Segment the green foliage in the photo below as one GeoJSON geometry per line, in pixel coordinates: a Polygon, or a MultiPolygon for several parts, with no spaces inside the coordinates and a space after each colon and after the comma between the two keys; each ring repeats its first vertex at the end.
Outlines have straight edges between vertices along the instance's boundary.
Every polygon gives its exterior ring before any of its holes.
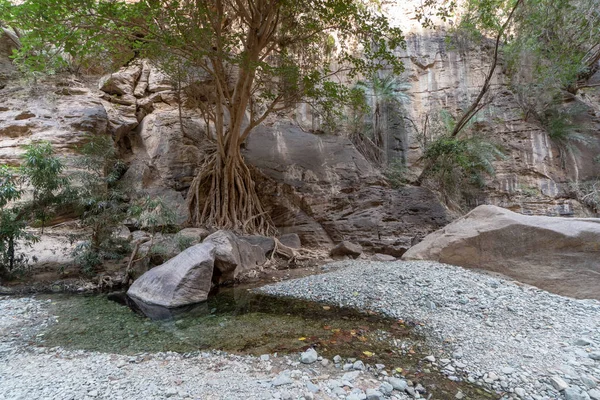
{"type": "Polygon", "coordinates": [[[111,258],[113,254],[127,252],[119,246],[115,246],[113,235],[117,228],[127,216],[127,199],[125,195],[119,188],[117,184],[125,168],[124,164],[118,159],[112,140],[109,136],[98,136],[90,135],[87,142],[81,150],[81,156],[76,163],[80,170],[75,175],[80,185],[77,190],[77,199],[81,214],[81,223],[91,231],[87,243],[77,248],[74,253],[76,261],[86,273],[90,273],[100,264],[103,259],[111,258]]]}
{"type": "Polygon", "coordinates": [[[31,212],[36,221],[40,223],[43,231],[44,227],[54,214],[53,206],[64,204],[72,199],[73,195],[70,184],[69,178],[63,175],[64,166],[60,160],[54,156],[53,148],[49,142],[40,142],[26,146],[26,150],[21,168],[21,173],[26,179],[33,190],[32,194],[33,198],[31,202],[31,212]]]}
{"type": "MultiPolygon", "coordinates": [[[[42,226],[49,221],[54,214],[54,207],[66,203],[69,189],[69,180],[62,175],[63,166],[60,160],[56,157],[50,144],[46,142],[38,142],[26,147],[22,165],[20,169],[11,168],[5,165],[0,166],[0,274],[12,274],[17,270],[24,270],[31,258],[25,252],[19,252],[18,248],[31,244],[40,239],[26,231],[27,223],[32,219],[41,221],[42,226]],[[28,201],[20,201],[23,194],[22,185],[31,186],[33,193],[32,199],[28,201]]],[[[34,255],[31,259],[36,260],[34,255]]]]}
{"type": "Polygon", "coordinates": [[[408,169],[402,160],[395,160],[385,169],[384,174],[390,183],[392,187],[396,189],[410,183],[407,177],[408,169]]]}
{"type": "Polygon", "coordinates": [[[168,205],[159,198],[152,199],[147,195],[137,199],[128,209],[128,216],[135,220],[136,225],[139,229],[143,229],[149,231],[153,234],[161,230],[167,229],[176,223],[176,214],[168,205]]]}
{"type": "Polygon", "coordinates": [[[400,117],[402,107],[411,100],[406,92],[411,86],[399,80],[396,76],[389,74],[382,76],[376,74],[366,81],[358,81],[354,89],[356,93],[356,100],[350,109],[350,137],[356,147],[367,159],[376,164],[383,166],[387,166],[386,132],[383,132],[384,117],[392,119],[400,117]]]}
{"type": "Polygon", "coordinates": [[[182,235],[177,234],[174,238],[178,249],[182,251],[190,247],[194,242],[195,241],[193,237],[182,235]]]}
{"type": "Polygon", "coordinates": [[[431,142],[425,151],[424,158],[431,166],[427,178],[433,181],[436,189],[440,191],[449,203],[459,201],[474,194],[474,190],[484,187],[486,176],[493,176],[495,172],[493,161],[504,156],[500,149],[495,145],[476,136],[465,138],[450,137],[445,135],[438,138],[431,142]]]}
{"type": "Polygon", "coordinates": [[[594,179],[589,181],[581,182],[572,182],[569,184],[569,188],[573,197],[597,214],[600,214],[600,179],[594,179]]]}

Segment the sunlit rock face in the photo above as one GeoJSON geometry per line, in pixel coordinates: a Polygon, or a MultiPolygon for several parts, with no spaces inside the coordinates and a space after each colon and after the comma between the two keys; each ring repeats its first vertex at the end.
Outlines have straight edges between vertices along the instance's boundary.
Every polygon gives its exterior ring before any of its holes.
{"type": "MultiPolygon", "coordinates": [[[[565,101],[569,103],[577,103],[587,111],[580,117],[582,125],[591,126],[588,143],[572,142],[567,150],[560,148],[538,125],[523,120],[523,113],[508,85],[509,81],[501,64],[496,70],[492,82],[493,101],[480,114],[479,128],[502,146],[507,157],[495,163],[496,177],[490,180],[479,202],[497,205],[528,214],[585,216],[590,214],[577,202],[566,198],[570,182],[588,180],[600,175],[600,165],[594,162],[594,157],[600,153],[600,86],[592,84],[600,81],[600,72],[592,77],[589,86],[565,101]]],[[[413,123],[422,131],[426,120],[430,123],[442,109],[458,116],[476,98],[490,66],[493,43],[492,39],[481,47],[453,41],[452,22],[433,21],[440,27],[435,30],[424,29],[416,19],[414,11],[418,1],[402,2],[389,2],[385,6],[393,21],[404,30],[406,37],[406,49],[397,52],[407,69],[400,79],[409,84],[410,101],[404,103],[403,116],[410,118],[399,129],[388,131],[388,150],[390,158],[403,157],[410,168],[416,172],[415,164],[422,153],[418,135],[413,123]]]]}
{"type": "Polygon", "coordinates": [[[489,205],[483,205],[476,208],[466,215],[441,229],[429,235],[403,255],[403,260],[432,260],[454,265],[496,272],[555,293],[572,297],[600,299],[598,288],[600,282],[600,218],[561,218],[541,216],[527,216],[502,208],[489,205]]]}

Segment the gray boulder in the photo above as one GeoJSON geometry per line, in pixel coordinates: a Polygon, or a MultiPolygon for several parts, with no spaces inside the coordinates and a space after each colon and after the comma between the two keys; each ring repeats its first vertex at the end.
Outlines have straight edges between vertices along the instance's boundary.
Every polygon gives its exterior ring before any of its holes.
{"type": "Polygon", "coordinates": [[[241,239],[253,245],[261,247],[266,255],[267,255],[273,251],[275,247],[275,242],[273,238],[265,236],[257,235],[250,236],[245,236],[241,237],[241,239]]]}
{"type": "Polygon", "coordinates": [[[289,233],[287,234],[282,235],[279,239],[280,243],[290,248],[295,249],[300,249],[302,246],[301,241],[297,233],[289,233]]]}
{"type": "Polygon", "coordinates": [[[476,208],[466,215],[443,228],[427,236],[418,244],[409,249],[403,256],[402,260],[429,260],[501,273],[517,280],[558,294],[579,298],[600,298],[600,218],[566,218],[522,215],[496,206],[486,205],[476,208]]]}
{"type": "Polygon", "coordinates": [[[145,273],[132,284],[127,293],[131,297],[146,303],[172,308],[205,301],[211,288],[216,249],[214,245],[207,243],[202,243],[189,248],[160,266],[154,268],[145,273]]]}
{"type": "Polygon", "coordinates": [[[203,243],[211,244],[216,247],[215,260],[215,283],[221,283],[233,280],[237,278],[243,273],[264,264],[266,260],[264,251],[260,246],[254,245],[238,237],[233,232],[220,230],[206,237],[203,243]]]}
{"type": "Polygon", "coordinates": [[[331,257],[337,257],[350,256],[354,258],[358,257],[362,252],[362,248],[360,245],[347,241],[343,241],[336,245],[330,252],[331,257]]]}

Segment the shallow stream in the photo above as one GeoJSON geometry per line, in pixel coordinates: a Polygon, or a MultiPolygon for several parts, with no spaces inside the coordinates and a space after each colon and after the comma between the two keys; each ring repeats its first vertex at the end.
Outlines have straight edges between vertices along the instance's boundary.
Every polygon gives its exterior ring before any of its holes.
{"type": "Polygon", "coordinates": [[[451,381],[434,370],[429,370],[422,360],[428,353],[421,338],[414,334],[412,322],[391,320],[349,309],[343,309],[298,300],[277,298],[256,294],[245,288],[223,289],[206,302],[195,306],[175,310],[155,309],[151,311],[156,319],[147,318],[125,295],[99,295],[93,296],[51,295],[43,296],[52,300],[53,313],[59,320],[40,336],[38,344],[50,347],[59,346],[66,348],[125,354],[134,354],[171,351],[183,353],[215,349],[236,353],[252,355],[298,353],[312,346],[323,356],[332,359],[335,355],[362,360],[370,365],[383,364],[388,372],[400,372],[408,378],[425,386],[434,399],[452,399],[460,389],[469,399],[483,399],[498,398],[476,387],[451,381]],[[128,303],[129,307],[110,299],[128,303]]]}

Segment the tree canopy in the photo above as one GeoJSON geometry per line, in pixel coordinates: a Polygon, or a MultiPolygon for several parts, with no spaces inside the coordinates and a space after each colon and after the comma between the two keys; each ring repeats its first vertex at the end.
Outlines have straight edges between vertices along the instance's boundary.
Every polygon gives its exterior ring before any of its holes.
{"type": "Polygon", "coordinates": [[[256,194],[251,174],[240,153],[240,146],[256,126],[271,114],[288,109],[302,101],[312,103],[325,116],[342,111],[342,105],[354,96],[346,84],[359,76],[371,76],[382,68],[401,73],[402,65],[392,51],[405,43],[401,31],[391,26],[375,1],[365,0],[155,0],[133,1],[59,0],[26,0],[15,7],[5,0],[0,7],[0,20],[23,31],[22,44],[17,59],[29,69],[40,70],[63,65],[85,66],[105,59],[120,65],[134,57],[148,58],[179,83],[209,82],[209,93],[200,93],[194,105],[211,127],[215,147],[213,155],[192,184],[188,198],[193,223],[214,225],[248,232],[269,232],[272,227],[256,194]]]}

